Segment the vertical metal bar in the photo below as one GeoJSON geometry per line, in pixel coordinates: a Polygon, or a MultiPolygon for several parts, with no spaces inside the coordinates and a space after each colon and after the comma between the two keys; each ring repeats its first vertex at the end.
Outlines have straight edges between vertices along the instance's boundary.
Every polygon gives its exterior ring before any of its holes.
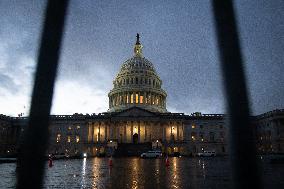
{"type": "Polygon", "coordinates": [[[68,2],[68,0],[49,0],[47,4],[45,15],[45,21],[43,27],[41,42],[41,45],[39,49],[37,69],[36,71],[30,111],[28,125],[25,135],[24,141],[21,146],[20,153],[17,164],[17,188],[41,188],[43,181],[45,158],[45,154],[47,149],[48,139],[48,133],[49,117],[55,80],[59,57],[65,18],[68,2]]]}
{"type": "Polygon", "coordinates": [[[230,149],[231,161],[233,168],[233,180],[235,188],[260,188],[262,187],[256,155],[255,142],[253,138],[253,129],[249,119],[249,105],[248,101],[247,90],[242,63],[242,57],[239,42],[238,34],[232,0],[213,0],[213,8],[215,19],[216,29],[217,35],[224,82],[230,127],[230,149]]]}

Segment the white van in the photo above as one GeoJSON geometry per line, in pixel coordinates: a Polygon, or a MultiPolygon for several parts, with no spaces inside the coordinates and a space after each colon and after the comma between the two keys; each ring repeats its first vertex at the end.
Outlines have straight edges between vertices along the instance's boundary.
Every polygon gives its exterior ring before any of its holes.
{"type": "Polygon", "coordinates": [[[146,152],[141,154],[141,157],[144,158],[157,158],[162,156],[162,155],[161,151],[148,151],[146,152]]]}
{"type": "Polygon", "coordinates": [[[216,156],[216,152],[214,151],[205,151],[197,153],[197,156],[204,157],[211,157],[216,156]]]}

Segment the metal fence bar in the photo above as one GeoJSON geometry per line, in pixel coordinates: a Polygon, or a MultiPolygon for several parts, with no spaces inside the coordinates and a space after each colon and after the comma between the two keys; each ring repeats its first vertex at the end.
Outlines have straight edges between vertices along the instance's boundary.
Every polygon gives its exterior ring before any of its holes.
{"type": "Polygon", "coordinates": [[[47,4],[45,15],[45,22],[44,22],[41,40],[41,45],[39,49],[37,69],[36,71],[30,111],[28,125],[25,135],[24,141],[20,148],[20,152],[17,164],[17,188],[41,188],[43,183],[45,156],[48,144],[48,133],[49,117],[52,100],[55,79],[57,70],[64,25],[65,16],[69,0],[49,0],[47,4]]]}
{"type": "Polygon", "coordinates": [[[230,153],[233,170],[233,183],[235,188],[260,188],[262,187],[256,155],[256,148],[253,136],[253,129],[249,117],[249,113],[250,113],[248,100],[246,83],[242,63],[242,58],[234,10],[232,0],[213,0],[213,9],[217,35],[223,76],[224,85],[226,97],[230,128],[230,153]]]}

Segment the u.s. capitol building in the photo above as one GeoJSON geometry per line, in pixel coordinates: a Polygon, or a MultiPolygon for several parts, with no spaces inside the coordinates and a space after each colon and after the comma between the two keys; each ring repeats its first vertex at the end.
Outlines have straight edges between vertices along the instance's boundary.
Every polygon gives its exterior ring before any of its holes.
{"type": "MultiPolygon", "coordinates": [[[[138,33],[134,48],[134,56],[124,62],[113,82],[113,89],[108,93],[109,101],[109,108],[107,112],[98,114],[94,114],[52,115],[50,121],[50,139],[48,153],[59,154],[67,154],[71,156],[86,153],[91,156],[106,154],[131,155],[136,155],[150,149],[157,149],[161,150],[166,154],[194,155],[200,152],[208,150],[213,150],[219,155],[224,155],[228,153],[228,126],[225,122],[225,115],[221,114],[202,114],[198,112],[187,116],[183,113],[174,113],[168,112],[166,106],[167,94],[163,87],[163,83],[156,71],[153,64],[143,56],[138,33]]],[[[258,151],[261,153],[284,153],[284,142],[284,110],[275,110],[258,116],[252,116],[252,126],[254,128],[258,151]]],[[[21,136],[26,126],[27,121],[27,117],[9,117],[1,114],[0,119],[0,155],[4,155],[15,154],[21,140],[21,136]]]]}

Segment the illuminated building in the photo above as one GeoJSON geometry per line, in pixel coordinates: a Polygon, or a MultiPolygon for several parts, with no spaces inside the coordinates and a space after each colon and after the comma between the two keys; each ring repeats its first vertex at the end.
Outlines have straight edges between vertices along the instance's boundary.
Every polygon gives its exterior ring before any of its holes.
{"type": "MultiPolygon", "coordinates": [[[[54,115],[50,116],[50,140],[48,152],[56,154],[66,153],[72,156],[78,154],[88,153],[88,156],[104,154],[138,155],[144,151],[152,149],[158,149],[168,154],[194,155],[199,152],[206,150],[215,150],[217,154],[223,155],[228,153],[228,130],[223,114],[202,114],[198,112],[188,115],[181,113],[172,113],[167,111],[166,106],[167,93],[162,88],[163,83],[152,63],[143,56],[139,35],[137,33],[137,38],[134,47],[134,56],[124,62],[113,82],[113,89],[108,93],[109,101],[109,108],[107,112],[89,115],[78,114],[68,115],[54,115]]],[[[258,149],[261,153],[284,153],[283,140],[283,128],[284,110],[277,110],[270,114],[266,114],[253,117],[253,125],[255,129],[258,149]],[[274,117],[275,113],[278,117],[274,117]]],[[[16,153],[22,132],[28,119],[26,118],[15,118],[1,115],[0,120],[0,154],[16,153]]]]}

